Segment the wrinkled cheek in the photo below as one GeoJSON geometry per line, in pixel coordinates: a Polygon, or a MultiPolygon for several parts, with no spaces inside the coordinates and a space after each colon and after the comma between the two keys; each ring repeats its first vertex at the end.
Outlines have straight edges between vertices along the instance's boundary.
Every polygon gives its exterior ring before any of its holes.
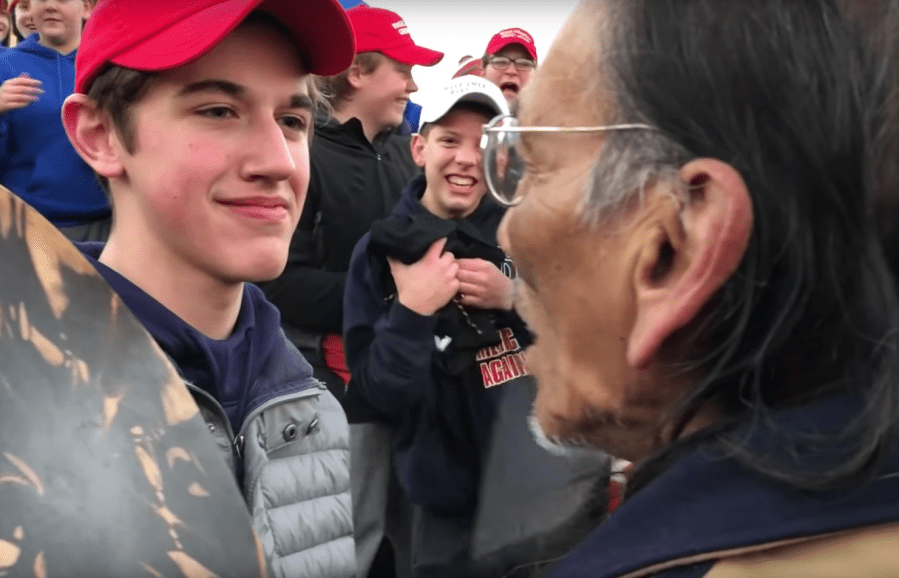
{"type": "MultiPolygon", "coordinates": [[[[562,421],[567,418],[566,412],[567,400],[569,396],[564,390],[567,381],[564,376],[559,373],[556,364],[551,363],[553,353],[540,345],[534,345],[527,349],[526,363],[530,373],[535,377],[537,384],[537,393],[534,405],[534,413],[542,429],[551,437],[557,437],[563,435],[562,421]]],[[[552,338],[547,335],[547,340],[552,338]]]]}

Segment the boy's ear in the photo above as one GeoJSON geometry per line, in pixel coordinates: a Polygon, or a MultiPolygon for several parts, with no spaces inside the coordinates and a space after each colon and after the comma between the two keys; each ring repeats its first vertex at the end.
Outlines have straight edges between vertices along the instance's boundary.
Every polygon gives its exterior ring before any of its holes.
{"type": "Polygon", "coordinates": [[[352,64],[347,72],[347,80],[351,86],[355,89],[359,89],[362,85],[364,75],[361,66],[358,64],[352,64]]]}
{"type": "Polygon", "coordinates": [[[64,102],[62,109],[62,120],[67,135],[74,148],[87,164],[99,175],[108,179],[120,177],[124,171],[119,152],[122,148],[117,135],[113,129],[111,119],[102,111],[94,100],[83,94],[76,93],[69,96],[64,102]]]}
{"type": "Polygon", "coordinates": [[[424,149],[426,141],[426,138],[419,133],[415,133],[412,137],[410,145],[412,157],[417,166],[424,169],[425,161],[424,149]]]}

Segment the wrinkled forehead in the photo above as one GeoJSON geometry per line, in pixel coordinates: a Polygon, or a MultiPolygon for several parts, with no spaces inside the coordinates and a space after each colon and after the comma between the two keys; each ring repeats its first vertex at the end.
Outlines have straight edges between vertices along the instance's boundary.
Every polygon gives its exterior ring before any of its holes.
{"type": "Polygon", "coordinates": [[[590,124],[601,123],[608,119],[609,98],[606,90],[601,89],[604,83],[600,60],[600,47],[597,40],[598,26],[596,13],[582,5],[570,16],[529,85],[523,91],[520,102],[519,119],[523,126],[576,126],[584,124],[585,119],[590,119],[590,124]]]}

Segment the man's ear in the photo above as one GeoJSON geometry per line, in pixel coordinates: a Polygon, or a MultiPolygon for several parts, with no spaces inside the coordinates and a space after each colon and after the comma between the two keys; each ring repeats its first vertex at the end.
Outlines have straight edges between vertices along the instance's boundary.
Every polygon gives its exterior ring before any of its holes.
{"type": "Polygon", "coordinates": [[[120,144],[109,117],[98,107],[97,103],[84,94],[75,93],[65,99],[62,109],[62,120],[67,135],[75,150],[98,175],[108,178],[115,178],[121,176],[124,169],[119,157],[120,144]]]}
{"type": "Polygon", "coordinates": [[[648,364],[668,337],[691,322],[731,276],[742,261],[753,227],[752,202],[747,188],[738,171],[730,165],[714,159],[701,158],[691,161],[680,170],[680,177],[688,188],[688,199],[682,208],[671,202],[669,211],[660,211],[657,225],[652,234],[645,237],[645,243],[638,255],[634,276],[636,318],[627,345],[628,362],[634,367],[643,367],[648,364]]]}
{"type": "Polygon", "coordinates": [[[419,133],[415,133],[412,137],[410,144],[411,154],[414,161],[419,168],[424,168],[425,164],[425,159],[424,150],[426,142],[426,138],[419,133]]]}

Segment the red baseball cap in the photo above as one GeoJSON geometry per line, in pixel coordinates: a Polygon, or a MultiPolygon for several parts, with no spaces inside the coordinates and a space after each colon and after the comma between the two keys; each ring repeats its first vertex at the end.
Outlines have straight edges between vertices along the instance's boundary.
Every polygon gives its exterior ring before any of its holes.
{"type": "Polygon", "coordinates": [[[336,0],[245,0],[104,0],[97,4],[86,24],[76,58],[76,92],[85,93],[96,76],[109,64],[142,71],[163,71],[183,65],[205,54],[220,42],[253,11],[258,9],[274,17],[293,34],[294,40],[308,59],[309,73],[332,76],[348,68],[354,56],[353,33],[343,9],[336,0]]]}
{"type": "Polygon", "coordinates": [[[482,77],[484,76],[484,71],[482,67],[481,59],[475,58],[468,58],[463,60],[456,72],[453,74],[452,78],[455,79],[463,76],[470,75],[482,77]]]}
{"type": "Polygon", "coordinates": [[[510,44],[521,44],[536,63],[537,59],[537,53],[533,38],[529,33],[520,28],[509,28],[499,32],[492,37],[489,42],[486,51],[487,56],[495,54],[510,44]]]}
{"type": "Polygon", "coordinates": [[[412,39],[405,23],[399,15],[386,9],[374,8],[364,5],[359,5],[346,11],[354,30],[357,53],[370,52],[379,52],[401,63],[411,65],[433,66],[440,62],[445,54],[416,45],[412,39]]]}

